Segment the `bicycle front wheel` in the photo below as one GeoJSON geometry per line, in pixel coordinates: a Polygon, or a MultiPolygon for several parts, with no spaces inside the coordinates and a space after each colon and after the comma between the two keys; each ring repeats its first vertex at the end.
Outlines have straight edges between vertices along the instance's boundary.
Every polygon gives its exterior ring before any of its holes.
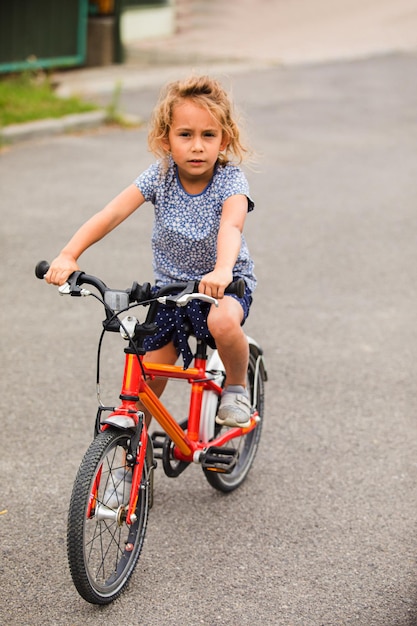
{"type": "MultiPolygon", "coordinates": [[[[220,491],[225,492],[229,492],[239,487],[246,478],[254,460],[260,439],[263,420],[264,408],[264,378],[260,369],[256,367],[257,361],[257,355],[251,352],[250,355],[247,376],[247,388],[252,405],[257,411],[259,416],[259,420],[256,427],[245,435],[233,439],[227,443],[227,448],[235,448],[238,459],[236,464],[230,473],[224,473],[207,468],[203,468],[207,480],[211,486],[220,491]]],[[[216,425],[215,436],[218,436],[224,427],[216,425]]]]}
{"type": "Polygon", "coordinates": [[[112,428],[98,434],[89,447],[80,466],[74,485],[69,508],[67,538],[68,559],[72,578],[77,591],[87,601],[94,604],[108,604],[119,596],[130,579],[140,555],[145,536],[150,500],[150,474],[153,470],[147,453],[135,511],[136,519],[129,525],[125,522],[130,493],[131,475],[125,469],[125,456],[130,435],[112,428]]]}

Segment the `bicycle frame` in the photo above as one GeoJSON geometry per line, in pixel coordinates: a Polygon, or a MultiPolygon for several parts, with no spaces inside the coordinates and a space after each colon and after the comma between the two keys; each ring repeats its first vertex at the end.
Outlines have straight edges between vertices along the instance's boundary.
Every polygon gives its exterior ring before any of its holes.
{"type": "MultiPolygon", "coordinates": [[[[223,446],[232,439],[247,433],[254,429],[257,423],[257,413],[252,415],[250,425],[245,428],[231,428],[209,442],[199,440],[199,428],[203,394],[203,390],[211,390],[220,395],[223,389],[206,375],[206,358],[195,357],[194,366],[184,369],[178,365],[170,365],[159,363],[147,363],[142,356],[126,351],[122,388],[120,396],[122,404],[112,412],[105,421],[104,428],[108,427],[112,420],[118,416],[129,417],[137,427],[138,421],[138,400],[149,411],[174,444],[173,455],[176,460],[199,463],[202,454],[208,447],[223,446]],[[187,431],[185,432],[153,391],[145,379],[144,375],[151,380],[157,377],[186,380],[191,386],[190,402],[187,431]]],[[[138,491],[148,440],[148,429],[143,421],[135,467],[133,473],[131,495],[133,501],[129,502],[129,508],[127,516],[127,524],[131,522],[130,512],[135,510],[138,491]]]]}
{"type": "Polygon", "coordinates": [[[209,442],[199,441],[199,428],[202,399],[204,390],[211,390],[220,395],[222,390],[213,380],[207,377],[205,369],[207,360],[195,358],[193,367],[184,370],[181,366],[164,364],[148,363],[141,358],[144,373],[151,379],[157,377],[187,380],[191,385],[191,392],[187,432],[182,429],[175,419],[152,390],[144,378],[141,366],[136,355],[126,354],[125,368],[121,395],[122,404],[114,413],[126,414],[126,409],[131,410],[132,398],[138,398],[175,444],[174,455],[176,459],[189,462],[193,461],[198,462],[198,452],[209,446],[221,446],[234,438],[251,431],[256,425],[256,418],[252,417],[250,426],[246,428],[230,428],[221,436],[209,442]]]}

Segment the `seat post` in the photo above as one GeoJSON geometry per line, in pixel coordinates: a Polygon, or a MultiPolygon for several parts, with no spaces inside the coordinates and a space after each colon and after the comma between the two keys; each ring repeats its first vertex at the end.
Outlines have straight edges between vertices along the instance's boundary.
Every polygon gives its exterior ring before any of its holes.
{"type": "Polygon", "coordinates": [[[188,424],[187,431],[188,436],[191,441],[198,441],[200,426],[200,418],[203,394],[205,386],[204,380],[207,360],[207,343],[202,339],[196,339],[196,349],[194,363],[201,373],[201,380],[195,381],[192,384],[190,400],[188,424]]]}
{"type": "Polygon", "coordinates": [[[196,359],[200,359],[207,360],[207,344],[205,340],[201,339],[196,339],[196,350],[195,357],[196,359]]]}

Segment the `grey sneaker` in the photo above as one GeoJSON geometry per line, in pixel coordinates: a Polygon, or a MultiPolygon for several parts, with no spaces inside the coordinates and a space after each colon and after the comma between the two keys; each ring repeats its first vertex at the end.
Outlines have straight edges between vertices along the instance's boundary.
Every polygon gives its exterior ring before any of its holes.
{"type": "Polygon", "coordinates": [[[216,423],[227,426],[245,428],[250,426],[251,406],[246,392],[243,387],[240,393],[232,387],[224,391],[221,397],[216,423]]]}
{"type": "Polygon", "coordinates": [[[132,481],[132,472],[119,467],[109,476],[105,492],[103,498],[103,504],[108,507],[114,509],[118,508],[120,505],[127,504],[130,496],[130,492],[132,481]]]}

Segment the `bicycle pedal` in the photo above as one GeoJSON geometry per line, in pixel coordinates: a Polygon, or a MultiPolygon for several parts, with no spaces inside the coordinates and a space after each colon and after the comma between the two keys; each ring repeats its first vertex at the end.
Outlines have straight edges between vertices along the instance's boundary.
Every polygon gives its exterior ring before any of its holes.
{"type": "Polygon", "coordinates": [[[202,458],[201,464],[204,469],[220,473],[225,473],[227,474],[232,472],[239,458],[239,453],[237,449],[212,446],[206,450],[202,458]]]}

